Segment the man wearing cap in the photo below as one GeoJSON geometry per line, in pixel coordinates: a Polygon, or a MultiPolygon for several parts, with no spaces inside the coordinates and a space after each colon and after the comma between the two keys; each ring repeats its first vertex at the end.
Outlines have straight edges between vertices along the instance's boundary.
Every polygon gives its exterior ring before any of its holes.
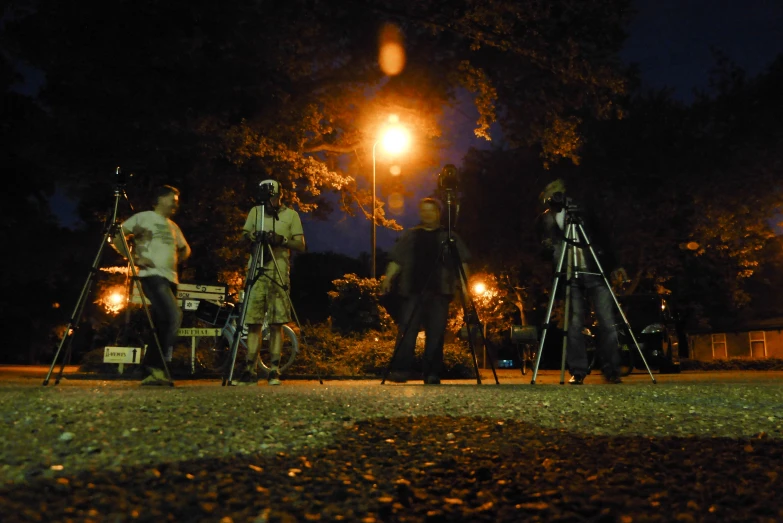
{"type": "MultiPolygon", "coordinates": [[[[569,383],[575,385],[583,384],[589,366],[583,332],[587,298],[592,302],[598,323],[600,344],[598,350],[603,364],[602,373],[607,383],[620,383],[619,369],[620,365],[620,356],[614,300],[589,250],[585,248],[575,247],[572,259],[575,263],[574,274],[570,281],[564,282],[570,286],[571,301],[567,335],[566,358],[571,377],[569,383]]],[[[618,265],[611,238],[599,224],[599,219],[592,211],[592,206],[572,212],[566,209],[566,185],[562,179],[557,179],[547,185],[540,195],[540,201],[548,208],[537,218],[537,229],[542,246],[556,268],[566,244],[565,235],[567,212],[577,215],[603,268],[612,272],[610,280],[627,279],[626,271],[618,265]]],[[[585,240],[580,233],[578,240],[585,240]]]]}
{"type": "Polygon", "coordinates": [[[243,228],[242,238],[246,243],[262,242],[263,268],[259,259],[257,266],[260,272],[247,297],[245,324],[248,328],[248,349],[246,366],[234,385],[257,385],[257,360],[265,316],[270,330],[269,349],[271,361],[268,385],[280,385],[279,365],[282,343],[283,325],[291,321],[289,302],[286,292],[289,287],[289,274],[291,250],[304,252],[306,247],[301,220],[297,212],[281,203],[282,190],[278,181],[270,179],[261,182],[259,186],[268,200],[250,209],[243,228]]]}

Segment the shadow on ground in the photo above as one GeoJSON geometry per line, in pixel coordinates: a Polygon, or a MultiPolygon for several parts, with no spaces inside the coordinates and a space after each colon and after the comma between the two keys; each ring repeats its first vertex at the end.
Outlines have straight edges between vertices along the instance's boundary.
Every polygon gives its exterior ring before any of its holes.
{"type": "Polygon", "coordinates": [[[131,468],[115,471],[89,471],[75,476],[61,475],[49,479],[39,478],[20,486],[7,485],[0,493],[0,510],[4,521],[259,521],[578,521],[780,521],[783,517],[782,478],[783,454],[779,441],[766,439],[763,433],[754,439],[614,437],[576,435],[563,430],[547,430],[517,421],[490,421],[477,418],[414,417],[346,423],[332,446],[273,456],[251,455],[131,468]]]}

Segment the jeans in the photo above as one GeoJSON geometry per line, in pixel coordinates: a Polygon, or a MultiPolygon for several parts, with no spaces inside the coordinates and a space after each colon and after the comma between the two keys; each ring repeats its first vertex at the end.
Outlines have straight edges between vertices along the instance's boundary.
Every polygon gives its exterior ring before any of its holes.
{"type": "Polygon", "coordinates": [[[587,374],[588,362],[583,332],[585,312],[585,299],[589,298],[593,305],[598,324],[600,345],[597,349],[603,365],[602,372],[606,375],[614,374],[619,370],[620,360],[617,324],[614,309],[616,305],[609,289],[604,280],[601,276],[590,274],[581,274],[571,282],[570,294],[570,315],[567,336],[567,348],[566,353],[567,363],[571,374],[587,374]]]}
{"type": "Polygon", "coordinates": [[[425,337],[424,362],[423,368],[424,376],[439,376],[442,371],[443,361],[443,348],[449,308],[452,296],[425,292],[421,295],[406,297],[402,307],[398,338],[405,332],[405,336],[401,343],[393,366],[396,371],[409,371],[413,366],[416,342],[420,328],[424,327],[425,337]]]}
{"type": "MultiPolygon", "coordinates": [[[[150,303],[151,313],[158,338],[164,353],[169,347],[173,347],[177,333],[182,321],[182,313],[176,298],[176,284],[161,276],[140,277],[143,292],[150,303]]],[[[153,340],[148,345],[143,362],[146,367],[163,368],[163,362],[157,346],[153,340]]]]}

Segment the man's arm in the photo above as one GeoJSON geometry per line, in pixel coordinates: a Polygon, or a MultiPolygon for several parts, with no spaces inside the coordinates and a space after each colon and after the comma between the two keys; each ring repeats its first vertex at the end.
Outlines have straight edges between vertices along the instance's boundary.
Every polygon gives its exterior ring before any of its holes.
{"type": "Polygon", "coordinates": [[[388,266],[386,271],[385,276],[381,283],[381,293],[386,294],[390,292],[393,280],[399,274],[401,267],[400,265],[393,261],[391,261],[388,266]]]}
{"type": "Polygon", "coordinates": [[[298,235],[294,235],[291,239],[284,241],[283,246],[295,251],[300,252],[305,252],[306,247],[305,239],[303,233],[298,235]]]}
{"type": "Polygon", "coordinates": [[[190,246],[186,243],[178,248],[178,259],[180,262],[186,260],[190,257],[192,252],[190,246]]]}

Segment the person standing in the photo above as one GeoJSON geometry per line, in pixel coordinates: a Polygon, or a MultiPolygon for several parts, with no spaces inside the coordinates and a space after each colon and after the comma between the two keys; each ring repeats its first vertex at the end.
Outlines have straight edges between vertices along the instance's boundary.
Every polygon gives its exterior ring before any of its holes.
{"type": "MultiPolygon", "coordinates": [[[[416,339],[422,325],[425,333],[425,342],[423,371],[425,384],[438,385],[443,368],[443,347],[450,303],[459,287],[460,278],[454,266],[454,260],[445,246],[449,241],[449,232],[441,226],[441,208],[439,202],[432,198],[423,198],[419,204],[420,225],[404,232],[395,244],[390,253],[391,260],[381,283],[381,294],[387,294],[391,291],[393,281],[399,277],[399,293],[403,299],[401,310],[398,338],[404,334],[392,367],[392,381],[405,382],[409,378],[413,364],[416,339]]],[[[459,236],[451,232],[455,247],[467,278],[467,264],[470,254],[459,236]]]]}
{"type": "Polygon", "coordinates": [[[287,294],[290,278],[290,263],[291,251],[304,252],[306,247],[302,224],[298,213],[282,203],[282,190],[278,181],[270,179],[262,181],[259,185],[268,199],[264,204],[253,207],[248,214],[243,228],[242,237],[246,243],[261,242],[263,251],[263,267],[258,263],[257,277],[247,297],[245,323],[248,329],[247,343],[248,349],[245,368],[233,385],[255,385],[258,381],[257,369],[259,348],[261,343],[263,326],[265,319],[270,331],[269,348],[271,363],[267,381],[269,385],[281,385],[279,366],[283,335],[283,325],[291,321],[290,303],[287,294]]]}
{"type": "MultiPolygon", "coordinates": [[[[179,264],[190,256],[191,250],[180,228],[171,218],[178,211],[180,190],[172,186],[164,185],[157,188],[153,195],[153,209],[135,214],[122,223],[122,229],[113,238],[113,246],[124,257],[129,258],[120,234],[124,234],[128,240],[133,242],[132,254],[144,295],[150,303],[153,320],[158,339],[169,360],[182,318],[182,312],[176,298],[179,264]]],[[[149,343],[142,362],[146,375],[141,384],[145,386],[170,384],[165,374],[160,352],[154,343],[149,343]]]]}
{"type": "MultiPolygon", "coordinates": [[[[620,372],[620,358],[618,336],[618,325],[613,297],[588,249],[576,245],[573,251],[574,271],[570,281],[565,282],[570,288],[570,310],[567,333],[566,358],[571,377],[569,383],[575,385],[582,385],[588,372],[588,359],[583,332],[588,300],[592,303],[598,324],[599,343],[598,350],[603,365],[602,370],[606,383],[621,383],[620,372]]],[[[537,229],[543,250],[553,260],[555,269],[566,245],[565,238],[567,213],[573,214],[583,227],[603,268],[611,271],[610,280],[624,280],[628,278],[624,268],[618,267],[617,258],[610,238],[591,206],[573,211],[567,210],[567,203],[572,200],[566,196],[566,183],[561,179],[557,179],[547,185],[540,196],[540,201],[548,207],[537,219],[537,229]]],[[[585,240],[580,235],[579,240],[585,240]]]]}

